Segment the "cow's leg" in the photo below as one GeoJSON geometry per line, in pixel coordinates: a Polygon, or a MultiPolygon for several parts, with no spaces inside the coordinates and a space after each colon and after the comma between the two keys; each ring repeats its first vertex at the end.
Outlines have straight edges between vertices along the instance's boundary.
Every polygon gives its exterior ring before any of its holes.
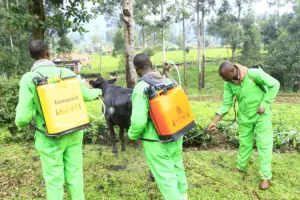
{"type": "Polygon", "coordinates": [[[112,152],[116,154],[117,154],[116,141],[116,137],[115,133],[112,119],[108,119],[107,121],[107,125],[111,136],[112,148],[112,152]]]}
{"type": "Polygon", "coordinates": [[[125,151],[126,149],[125,144],[124,131],[124,127],[120,127],[120,131],[119,135],[121,142],[121,151],[125,151]]]}

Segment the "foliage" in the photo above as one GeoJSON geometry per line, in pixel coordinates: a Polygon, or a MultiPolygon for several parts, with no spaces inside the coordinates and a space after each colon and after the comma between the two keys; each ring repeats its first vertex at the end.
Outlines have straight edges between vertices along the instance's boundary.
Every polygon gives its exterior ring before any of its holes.
{"type": "Polygon", "coordinates": [[[21,133],[18,131],[15,125],[15,117],[16,113],[15,111],[18,101],[19,84],[19,80],[15,79],[9,79],[4,75],[0,75],[0,100],[1,104],[0,109],[0,127],[5,127],[6,129],[7,130],[2,133],[0,133],[0,137],[2,142],[18,142],[32,140],[33,138],[33,134],[34,130],[33,130],[28,127],[24,128],[21,133]],[[7,134],[9,131],[10,135],[7,134]]]}
{"type": "Polygon", "coordinates": [[[82,68],[81,73],[80,73],[82,77],[88,78],[92,77],[96,77],[101,75],[100,70],[100,68],[91,68],[93,69],[88,68],[84,67],[86,68],[82,68]]]}
{"type": "Polygon", "coordinates": [[[85,130],[84,139],[87,143],[95,143],[99,141],[100,140],[104,143],[108,143],[109,141],[109,134],[108,129],[105,122],[105,119],[102,112],[102,104],[103,103],[98,100],[94,100],[94,101],[87,103],[86,104],[87,109],[89,116],[91,126],[87,129],[85,130]]]}
{"type": "Polygon", "coordinates": [[[18,102],[18,93],[19,89],[18,80],[10,79],[8,79],[6,75],[1,75],[0,78],[0,100],[1,104],[0,109],[0,126],[5,126],[9,128],[9,129],[15,127],[14,125],[15,113],[15,109],[18,102]]]}
{"type": "Polygon", "coordinates": [[[124,34],[121,28],[119,28],[115,33],[115,35],[113,39],[113,43],[114,45],[112,55],[115,57],[119,55],[124,54],[124,47],[125,45],[124,34]]]}
{"type": "MultiPolygon", "coordinates": [[[[268,70],[272,73],[284,75],[284,79],[280,81],[283,88],[287,90],[294,90],[296,91],[300,89],[300,64],[300,33],[299,29],[300,11],[300,3],[297,3],[293,8],[294,12],[291,14],[286,14],[281,17],[278,23],[278,27],[276,29],[276,37],[272,37],[268,36],[274,34],[274,31],[265,33],[267,38],[271,38],[266,41],[266,46],[268,50],[268,53],[265,57],[265,63],[268,70]]],[[[270,22],[263,25],[263,29],[267,29],[273,22],[274,17],[270,17],[270,22]]]]}
{"type": "Polygon", "coordinates": [[[187,55],[190,51],[190,47],[187,46],[185,49],[185,53],[186,51],[187,55]]]}
{"type": "Polygon", "coordinates": [[[144,50],[144,54],[145,53],[150,57],[154,56],[155,52],[155,49],[150,47],[148,47],[144,50]]]}
{"type": "MultiPolygon", "coordinates": [[[[223,0],[221,5],[217,12],[217,17],[210,20],[208,30],[210,34],[221,37],[228,46],[229,44],[232,49],[232,61],[234,61],[236,51],[241,45],[245,39],[245,34],[242,23],[243,18],[242,16],[243,12],[243,8],[249,5],[249,7],[254,0],[237,0],[234,4],[230,4],[229,0],[223,0]]],[[[246,14],[246,18],[248,17],[246,14]]]]}
{"type": "Polygon", "coordinates": [[[63,35],[60,39],[58,43],[59,47],[57,49],[58,53],[61,54],[59,53],[70,54],[72,52],[73,46],[73,45],[70,39],[65,35],[63,35]]]}
{"type": "Polygon", "coordinates": [[[261,49],[262,37],[259,31],[259,27],[257,26],[255,20],[256,22],[255,16],[252,10],[250,9],[242,20],[242,22],[244,33],[244,38],[241,50],[241,57],[238,59],[239,63],[245,66],[251,66],[255,64],[260,63],[261,59],[261,49]]]}

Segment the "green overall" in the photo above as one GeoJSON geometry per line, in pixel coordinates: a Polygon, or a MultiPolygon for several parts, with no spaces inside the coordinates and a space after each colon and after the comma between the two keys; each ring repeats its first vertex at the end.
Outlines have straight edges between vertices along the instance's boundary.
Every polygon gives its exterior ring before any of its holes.
{"type": "MultiPolygon", "coordinates": [[[[185,174],[182,157],[182,144],[183,140],[181,136],[177,141],[166,143],[153,142],[143,141],[142,143],[143,147],[149,167],[154,176],[156,182],[159,189],[166,200],[182,200],[182,195],[187,192],[188,186],[185,174]]],[[[144,96],[144,89],[149,86],[148,84],[143,81],[139,81],[135,87],[132,96],[132,108],[131,125],[128,133],[129,139],[136,140],[141,137],[146,139],[159,140],[158,136],[152,121],[149,115],[149,111],[150,109],[148,97],[144,96]]]]}
{"type": "MultiPolygon", "coordinates": [[[[64,196],[64,182],[65,180],[68,192],[68,198],[74,200],[84,200],[83,183],[82,154],[82,147],[83,131],[78,131],[56,138],[48,137],[36,130],[35,137],[35,146],[40,155],[42,167],[43,175],[46,184],[47,200],[62,200],[64,196]]],[[[45,76],[51,77],[56,76],[66,77],[76,75],[71,71],[64,68],[60,68],[53,66],[42,66],[37,68],[32,72],[25,73],[20,81],[19,100],[16,110],[16,117],[15,121],[18,128],[20,129],[26,127],[33,119],[35,122],[35,126],[39,129],[45,131],[44,123],[45,124],[35,87],[32,81],[33,76],[37,76],[42,77],[37,72],[45,76]]],[[[82,93],[85,101],[90,101],[94,99],[102,93],[100,89],[89,89],[80,82],[82,93]]]]}
{"type": "Polygon", "coordinates": [[[271,166],[273,142],[272,119],[272,114],[270,105],[279,91],[280,85],[278,81],[260,69],[248,69],[245,77],[242,81],[240,85],[229,82],[224,82],[224,90],[223,105],[217,112],[218,115],[226,114],[230,109],[233,103],[233,97],[235,96],[239,104],[238,111],[239,137],[240,148],[238,154],[236,167],[242,171],[246,168],[253,149],[254,135],[254,129],[256,133],[256,143],[258,150],[260,165],[260,178],[263,180],[270,180],[272,177],[271,166]],[[265,109],[265,111],[261,116],[257,113],[259,105],[265,109]],[[265,93],[259,85],[264,87],[265,93]]]}

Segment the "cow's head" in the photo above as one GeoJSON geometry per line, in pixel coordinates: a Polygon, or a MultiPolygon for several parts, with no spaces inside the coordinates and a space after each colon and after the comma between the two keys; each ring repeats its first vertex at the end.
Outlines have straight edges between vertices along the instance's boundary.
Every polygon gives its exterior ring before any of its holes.
{"type": "Polygon", "coordinates": [[[99,77],[95,80],[90,80],[89,83],[93,88],[98,88],[102,89],[103,87],[104,86],[108,84],[108,82],[104,79],[101,77],[99,77]]]}

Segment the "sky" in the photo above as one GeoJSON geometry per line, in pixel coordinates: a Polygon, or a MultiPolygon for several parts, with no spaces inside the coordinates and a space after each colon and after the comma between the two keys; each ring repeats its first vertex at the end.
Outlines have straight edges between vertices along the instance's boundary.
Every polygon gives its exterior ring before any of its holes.
{"type": "MultiPolygon", "coordinates": [[[[253,5],[254,10],[257,14],[270,13],[275,12],[277,9],[277,7],[275,6],[271,8],[268,5],[266,0],[261,0],[260,2],[254,3],[254,7],[253,5]]],[[[289,12],[293,9],[292,8],[291,4],[287,4],[287,5],[281,7],[279,10],[280,15],[284,14],[285,12],[289,12]]]]}

